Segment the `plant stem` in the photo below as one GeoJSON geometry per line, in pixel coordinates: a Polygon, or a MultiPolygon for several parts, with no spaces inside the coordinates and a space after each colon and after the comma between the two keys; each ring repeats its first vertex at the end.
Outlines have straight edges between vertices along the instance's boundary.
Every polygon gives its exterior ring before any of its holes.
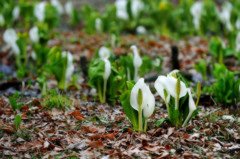
{"type": "Polygon", "coordinates": [[[59,81],[58,85],[59,89],[65,90],[63,89],[65,89],[65,82],[66,84],[65,78],[63,78],[59,81]]]}
{"type": "Polygon", "coordinates": [[[107,83],[107,79],[104,79],[104,83],[103,94],[103,101],[105,104],[106,100],[106,91],[107,83]]]}
{"type": "Polygon", "coordinates": [[[134,72],[134,81],[137,82],[138,74],[138,67],[135,67],[134,72]]]}
{"type": "Polygon", "coordinates": [[[98,87],[97,91],[98,89],[98,94],[100,102],[103,103],[102,93],[101,84],[99,80],[98,82],[98,87]]]}
{"type": "Polygon", "coordinates": [[[141,134],[142,130],[142,113],[141,104],[139,107],[139,112],[138,110],[139,114],[138,112],[139,124],[139,131],[141,134]]]}
{"type": "Polygon", "coordinates": [[[147,124],[148,118],[146,118],[145,121],[144,128],[144,132],[146,132],[147,128],[147,124]]]}

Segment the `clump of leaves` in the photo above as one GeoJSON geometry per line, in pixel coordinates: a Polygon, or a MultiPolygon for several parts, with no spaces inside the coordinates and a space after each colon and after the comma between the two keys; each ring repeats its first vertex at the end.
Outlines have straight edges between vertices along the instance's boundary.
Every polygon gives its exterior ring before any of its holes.
{"type": "Polygon", "coordinates": [[[58,26],[60,19],[58,12],[56,8],[56,7],[53,6],[49,4],[48,3],[45,7],[45,16],[44,21],[48,26],[51,30],[52,29],[58,26]]]}
{"type": "Polygon", "coordinates": [[[73,102],[72,100],[67,97],[58,94],[57,91],[53,90],[51,90],[49,95],[48,95],[44,98],[42,103],[43,107],[47,109],[51,109],[55,108],[63,110],[70,108],[73,102]]]}
{"type": "Polygon", "coordinates": [[[16,93],[11,97],[9,97],[10,104],[13,110],[15,111],[17,109],[21,110],[22,106],[23,108],[23,103],[19,103],[17,102],[17,98],[19,98],[19,96],[18,92],[14,92],[16,93]]]}
{"type": "Polygon", "coordinates": [[[45,74],[43,72],[42,75],[37,78],[37,81],[39,85],[41,91],[41,95],[44,96],[47,94],[48,89],[47,82],[47,78],[45,74]]]}
{"type": "Polygon", "coordinates": [[[48,58],[48,54],[50,49],[47,46],[48,39],[50,38],[48,26],[44,23],[42,23],[38,25],[31,28],[29,32],[30,38],[32,42],[33,50],[34,50],[33,53],[32,57],[36,62],[36,66],[37,66],[39,70],[37,71],[42,72],[41,68],[43,68],[42,65],[43,67],[46,63],[48,58]]]}
{"type": "Polygon", "coordinates": [[[96,60],[91,62],[89,69],[89,80],[90,78],[89,85],[92,87],[97,89],[100,101],[103,103],[107,101],[108,102],[112,104],[114,104],[116,101],[116,97],[118,96],[119,90],[120,92],[123,88],[125,83],[125,77],[121,67],[117,67],[119,66],[115,63],[114,63],[110,66],[105,67],[106,63],[105,61],[108,59],[103,60],[97,59],[96,60]],[[110,72],[109,77],[106,79],[104,79],[104,75],[109,72],[110,72]],[[110,67],[112,68],[107,68],[110,67]]]}
{"type": "Polygon", "coordinates": [[[17,75],[19,78],[23,78],[25,75],[27,71],[26,67],[27,63],[27,34],[25,33],[19,34],[18,35],[14,29],[8,29],[4,32],[3,37],[3,39],[7,44],[11,46],[12,49],[16,59],[17,75]]]}
{"type": "Polygon", "coordinates": [[[50,51],[48,55],[48,63],[45,67],[46,70],[52,74],[53,74],[58,83],[58,88],[61,89],[66,89],[67,80],[71,79],[72,75],[74,71],[73,57],[71,53],[69,52],[63,51],[62,52],[60,47],[53,47],[50,51]]]}
{"type": "Polygon", "coordinates": [[[135,85],[133,81],[128,81],[127,84],[128,90],[127,90],[121,95],[120,100],[123,107],[124,111],[129,119],[133,125],[135,131],[144,132],[146,132],[148,119],[153,113],[155,108],[155,101],[154,97],[149,88],[144,82],[144,78],[140,78],[135,85]]]}
{"type": "Polygon", "coordinates": [[[14,122],[16,130],[17,131],[20,126],[22,119],[21,121],[21,116],[20,115],[16,115],[15,118],[14,122]]]}
{"type": "Polygon", "coordinates": [[[194,68],[200,73],[201,73],[202,76],[204,81],[207,79],[207,64],[206,60],[202,59],[200,59],[198,63],[194,65],[194,68]]]}
{"type": "Polygon", "coordinates": [[[101,47],[98,54],[96,54],[95,58],[93,58],[91,62],[88,70],[89,78],[89,82],[88,84],[92,87],[97,89],[99,98],[101,103],[107,102],[111,104],[114,104],[119,94],[122,90],[125,84],[125,76],[124,72],[123,67],[119,66],[117,62],[112,62],[111,64],[112,59],[112,55],[109,49],[105,47],[101,47]]]}
{"type": "Polygon", "coordinates": [[[240,85],[240,79],[235,79],[234,74],[234,73],[226,69],[225,68],[225,72],[221,75],[220,74],[216,83],[214,83],[213,88],[214,99],[218,102],[223,104],[225,106],[235,103],[236,103],[239,101],[240,97],[239,89],[240,85]]]}
{"type": "Polygon", "coordinates": [[[224,60],[224,57],[233,55],[234,53],[235,52],[231,49],[226,47],[224,43],[223,42],[220,37],[215,37],[211,38],[211,40],[209,46],[210,53],[214,55],[218,60],[219,63],[222,64],[223,64],[224,60]]]}
{"type": "Polygon", "coordinates": [[[81,18],[79,13],[77,9],[73,7],[73,5],[71,1],[69,1],[65,4],[65,8],[67,15],[68,13],[69,19],[69,21],[70,25],[74,25],[78,24],[81,18]]]}
{"type": "Polygon", "coordinates": [[[157,91],[163,100],[164,100],[167,107],[170,122],[174,125],[177,126],[186,126],[190,120],[191,118],[196,116],[199,110],[198,108],[197,110],[197,104],[198,104],[201,92],[201,88],[200,83],[198,84],[197,93],[197,99],[198,97],[196,104],[195,103],[192,96],[190,88],[187,88],[185,84],[181,81],[179,76],[178,75],[178,71],[172,71],[166,76],[159,76],[155,83],[155,87],[157,91]]]}

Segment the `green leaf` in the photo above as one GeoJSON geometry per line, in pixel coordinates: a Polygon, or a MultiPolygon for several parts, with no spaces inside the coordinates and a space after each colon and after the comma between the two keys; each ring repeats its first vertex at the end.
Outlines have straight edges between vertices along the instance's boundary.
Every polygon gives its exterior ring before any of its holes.
{"type": "Polygon", "coordinates": [[[164,123],[164,122],[168,120],[169,119],[163,118],[158,120],[157,120],[155,124],[157,128],[158,127],[164,123]]]}
{"type": "Polygon", "coordinates": [[[13,96],[13,97],[17,99],[18,98],[20,97],[18,91],[16,91],[13,96]]]}
{"type": "Polygon", "coordinates": [[[17,106],[17,102],[15,98],[14,97],[10,97],[9,99],[10,103],[11,106],[14,111],[16,110],[17,106]]]}
{"type": "Polygon", "coordinates": [[[127,82],[129,80],[134,80],[134,70],[133,59],[133,55],[129,53],[127,56],[120,56],[120,63],[119,61],[120,66],[124,66],[124,68],[127,82]]]}
{"type": "Polygon", "coordinates": [[[129,90],[127,91],[120,96],[121,105],[122,105],[124,111],[131,122],[132,123],[135,130],[138,130],[138,112],[135,110],[134,110],[130,104],[130,95],[131,91],[129,90]]]}
{"type": "Polygon", "coordinates": [[[146,55],[142,57],[142,64],[139,70],[139,72],[140,70],[139,75],[142,76],[146,73],[148,73],[152,70],[153,64],[152,66],[152,61],[149,56],[146,56],[146,55]]]}
{"type": "Polygon", "coordinates": [[[128,90],[132,90],[133,86],[134,88],[135,82],[136,81],[127,81],[127,86],[128,90]]]}
{"type": "Polygon", "coordinates": [[[14,122],[16,129],[17,131],[21,123],[21,116],[20,115],[16,115],[15,118],[14,122]]]}
{"type": "Polygon", "coordinates": [[[100,81],[98,80],[102,81],[100,82],[103,89],[103,77],[105,70],[105,65],[104,61],[100,60],[96,60],[94,61],[90,64],[88,72],[89,78],[89,82],[88,84],[92,87],[97,89],[97,81],[100,81]]]}
{"type": "Polygon", "coordinates": [[[202,74],[200,75],[202,75],[204,80],[206,80],[207,74],[207,64],[206,60],[202,59],[200,59],[198,64],[194,64],[194,68],[200,73],[202,74]]]}
{"type": "Polygon", "coordinates": [[[112,105],[116,103],[116,100],[122,92],[124,88],[126,82],[125,73],[123,67],[119,67],[116,62],[114,63],[112,63],[111,72],[111,74],[108,80],[107,85],[107,101],[112,105]]]}

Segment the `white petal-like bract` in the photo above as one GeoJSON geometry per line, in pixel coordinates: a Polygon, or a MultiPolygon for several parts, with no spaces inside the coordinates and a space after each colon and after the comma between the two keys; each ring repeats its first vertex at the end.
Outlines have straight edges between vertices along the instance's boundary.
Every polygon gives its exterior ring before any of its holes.
{"type": "Polygon", "coordinates": [[[166,103],[167,104],[169,103],[170,99],[170,95],[171,94],[167,93],[166,96],[165,98],[164,90],[167,92],[167,90],[168,80],[166,76],[159,76],[156,81],[155,80],[154,86],[158,93],[161,97],[166,103]]]}
{"type": "Polygon", "coordinates": [[[101,31],[102,33],[102,20],[99,18],[98,17],[95,21],[95,25],[96,31],[100,33],[101,31]]]}
{"type": "Polygon", "coordinates": [[[66,2],[65,7],[65,12],[70,16],[72,14],[73,6],[71,1],[67,1],[69,2],[66,2]]]}
{"type": "Polygon", "coordinates": [[[219,17],[221,21],[225,24],[227,29],[230,31],[234,30],[233,29],[230,19],[231,17],[232,6],[230,2],[224,2],[223,6],[222,4],[222,9],[221,13],[218,9],[217,12],[219,17]]]}
{"type": "Polygon", "coordinates": [[[107,59],[110,57],[110,51],[107,47],[103,46],[99,49],[99,55],[102,60],[107,59]]]}
{"type": "Polygon", "coordinates": [[[195,103],[191,94],[191,91],[189,87],[187,90],[189,97],[189,104],[188,102],[189,107],[189,111],[188,115],[183,124],[183,126],[186,126],[193,113],[196,109],[196,107],[195,103]]]}
{"type": "Polygon", "coordinates": [[[29,32],[29,35],[32,42],[37,43],[39,42],[39,36],[38,27],[35,26],[31,28],[29,32]]]}
{"type": "Polygon", "coordinates": [[[134,57],[133,61],[134,67],[138,67],[139,68],[142,64],[142,60],[139,54],[137,47],[134,45],[132,45],[130,49],[133,51],[134,55],[134,57]]]}
{"type": "Polygon", "coordinates": [[[144,5],[143,4],[141,0],[132,0],[131,3],[131,11],[134,17],[136,17],[143,8],[144,5]]]}
{"type": "Polygon", "coordinates": [[[111,73],[111,64],[109,60],[108,59],[104,59],[105,65],[105,70],[103,78],[106,80],[108,79],[111,73]]]}
{"type": "Polygon", "coordinates": [[[39,2],[39,3],[35,5],[34,10],[34,16],[37,17],[37,18],[39,22],[43,22],[45,18],[45,7],[47,3],[45,2],[39,2]]]}
{"type": "Polygon", "coordinates": [[[136,29],[137,34],[146,34],[147,32],[146,28],[143,26],[138,26],[136,29]]]}
{"type": "Polygon", "coordinates": [[[67,67],[65,77],[67,80],[71,79],[72,75],[74,71],[74,69],[73,56],[70,52],[64,51],[63,50],[62,55],[63,57],[67,57],[67,67]]]}
{"type": "MultiPolygon", "coordinates": [[[[149,106],[149,107],[153,105],[155,105],[155,101],[156,100],[152,101],[152,94],[150,90],[149,86],[148,86],[144,83],[144,79],[142,78],[140,78],[134,86],[131,91],[130,99],[130,103],[133,108],[138,111],[139,109],[138,98],[137,100],[138,96],[139,89],[141,89],[142,93],[142,98],[143,96],[142,102],[141,109],[144,109],[148,104],[149,106]]],[[[147,107],[146,109],[148,109],[147,107]]]]}
{"type": "Polygon", "coordinates": [[[5,20],[3,15],[1,13],[0,16],[0,25],[4,25],[5,24],[5,20]]]}
{"type": "Polygon", "coordinates": [[[14,54],[18,55],[20,54],[20,50],[16,42],[18,38],[17,34],[15,30],[10,28],[11,29],[7,29],[3,34],[3,39],[7,44],[11,46],[14,53],[14,54]]]}
{"type": "Polygon", "coordinates": [[[240,30],[240,19],[239,17],[236,21],[236,25],[235,23],[236,29],[240,30]]]}
{"type": "Polygon", "coordinates": [[[238,32],[236,39],[235,43],[236,41],[236,48],[235,49],[237,53],[240,52],[240,32],[238,32]]]}
{"type": "Polygon", "coordinates": [[[17,5],[16,7],[14,7],[12,14],[13,14],[13,18],[14,20],[18,19],[18,18],[20,14],[20,9],[17,5]]]}
{"type": "Polygon", "coordinates": [[[203,2],[197,1],[199,2],[195,2],[191,8],[190,10],[193,17],[193,23],[196,29],[199,29],[200,25],[200,19],[202,14],[203,8],[203,2]]]}
{"type": "Polygon", "coordinates": [[[61,4],[58,0],[51,0],[51,5],[55,6],[56,7],[59,14],[59,15],[63,14],[64,10],[61,4]]]}
{"type": "Polygon", "coordinates": [[[127,7],[127,0],[116,0],[115,4],[117,11],[117,16],[119,19],[128,20],[129,16],[128,18],[127,7]]]}

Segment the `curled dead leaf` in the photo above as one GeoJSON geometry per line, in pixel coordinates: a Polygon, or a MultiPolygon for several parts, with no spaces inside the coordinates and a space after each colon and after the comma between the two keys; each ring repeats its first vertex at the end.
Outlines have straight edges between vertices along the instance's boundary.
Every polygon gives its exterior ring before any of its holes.
{"type": "Polygon", "coordinates": [[[104,145],[102,141],[100,140],[96,141],[87,142],[87,145],[88,143],[90,147],[99,149],[103,149],[104,147],[104,145]]]}

